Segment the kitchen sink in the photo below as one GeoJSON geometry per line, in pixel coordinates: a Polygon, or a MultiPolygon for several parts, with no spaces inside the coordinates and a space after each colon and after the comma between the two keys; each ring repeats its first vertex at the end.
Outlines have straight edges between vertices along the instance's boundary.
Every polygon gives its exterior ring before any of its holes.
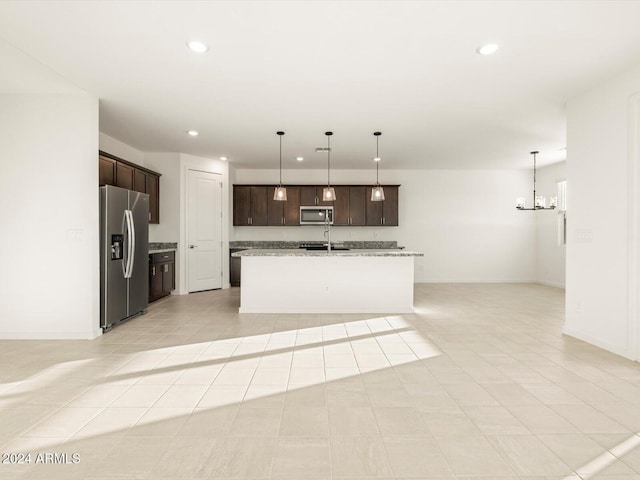
{"type": "MultiPolygon", "coordinates": [[[[311,246],[308,246],[304,247],[306,250],[311,251],[327,251],[328,247],[325,245],[315,245],[311,246]]],[[[350,250],[349,248],[341,246],[332,246],[331,249],[333,251],[346,251],[350,250]]]]}

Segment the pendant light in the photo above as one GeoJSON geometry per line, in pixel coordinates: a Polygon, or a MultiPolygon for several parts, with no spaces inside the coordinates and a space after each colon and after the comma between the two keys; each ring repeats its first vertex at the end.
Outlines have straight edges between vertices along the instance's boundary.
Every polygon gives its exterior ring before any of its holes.
{"type": "Polygon", "coordinates": [[[546,201],[545,197],[536,195],[536,155],[540,152],[536,151],[529,152],[533,155],[533,166],[534,164],[533,173],[533,208],[525,208],[525,197],[518,197],[516,200],[516,208],[520,210],[551,210],[556,208],[557,204],[557,197],[555,196],[550,197],[549,207],[546,206],[546,201]]]}
{"type": "Polygon", "coordinates": [[[383,188],[379,182],[379,164],[380,160],[379,151],[379,143],[378,143],[381,132],[377,131],[372,134],[376,137],[376,157],[373,159],[376,163],[376,185],[372,188],[371,201],[384,201],[385,197],[383,188]]]}
{"type": "Polygon", "coordinates": [[[331,150],[330,143],[330,138],[333,134],[333,132],[329,131],[324,133],[327,137],[327,146],[328,168],[328,174],[327,187],[323,187],[323,194],[322,198],[324,202],[331,202],[336,200],[336,196],[334,188],[330,186],[330,154],[331,150]]]}
{"type": "Polygon", "coordinates": [[[280,143],[280,179],[279,183],[277,187],[275,187],[274,193],[273,200],[278,201],[287,201],[287,193],[286,189],[282,184],[282,136],[286,133],[282,131],[276,132],[279,137],[280,143]]]}

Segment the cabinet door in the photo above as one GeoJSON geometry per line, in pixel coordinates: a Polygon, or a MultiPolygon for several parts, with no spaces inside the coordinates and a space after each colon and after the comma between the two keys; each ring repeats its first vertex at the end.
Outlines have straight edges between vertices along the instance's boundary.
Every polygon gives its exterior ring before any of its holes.
{"type": "Polygon", "coordinates": [[[162,289],[165,294],[170,294],[171,291],[175,289],[174,263],[172,262],[162,264],[158,266],[162,271],[162,289]]]}
{"type": "MultiPolygon", "coordinates": [[[[385,202],[377,201],[375,202],[370,200],[371,198],[372,187],[366,187],[366,226],[383,226],[383,203],[385,202]]],[[[386,195],[386,188],[385,190],[385,197],[386,195]]]]}
{"type": "Polygon", "coordinates": [[[272,226],[281,226],[284,222],[284,218],[283,214],[285,201],[274,200],[273,197],[275,186],[273,187],[267,187],[267,225],[272,226]]]}
{"type": "Polygon", "coordinates": [[[120,162],[116,162],[116,186],[127,189],[133,190],[134,182],[134,168],[128,165],[124,164],[120,162]]]}
{"type": "Polygon", "coordinates": [[[149,293],[150,301],[153,301],[163,296],[163,279],[162,264],[154,264],[150,263],[150,278],[149,293]]]}
{"type": "Polygon", "coordinates": [[[251,226],[266,226],[268,221],[268,210],[267,193],[268,187],[264,186],[252,186],[250,194],[250,210],[251,226]]]}
{"type": "Polygon", "coordinates": [[[316,194],[316,186],[302,186],[300,189],[300,206],[313,206],[317,205],[318,200],[316,194]]]}
{"type": "Polygon", "coordinates": [[[150,212],[149,221],[150,224],[159,224],[159,176],[151,174],[147,174],[147,192],[145,192],[149,194],[149,214],[150,212]]]}
{"type": "Polygon", "coordinates": [[[398,226],[398,186],[390,186],[388,187],[384,187],[385,196],[385,200],[382,202],[378,202],[383,204],[383,226],[398,226]]]}
{"type": "Polygon", "coordinates": [[[347,186],[335,186],[336,199],[333,205],[334,207],[334,225],[343,225],[345,226],[350,224],[350,194],[350,188],[347,186]]]}
{"type": "Polygon", "coordinates": [[[147,193],[147,173],[136,168],[134,170],[134,175],[133,190],[139,192],[143,193],[147,193]]]}
{"type": "Polygon", "coordinates": [[[116,161],[107,157],[99,156],[99,186],[108,185],[115,185],[116,171],[116,161]]]}
{"type": "MultiPolygon", "coordinates": [[[[229,259],[230,275],[230,286],[240,286],[241,280],[241,257],[231,257],[231,255],[229,259]]],[[[230,254],[237,252],[243,249],[230,249],[230,254]]]]}
{"type": "Polygon", "coordinates": [[[284,226],[299,226],[300,222],[300,201],[301,191],[300,187],[287,187],[287,201],[281,203],[284,203],[283,208],[284,226]]]}
{"type": "MultiPolygon", "coordinates": [[[[351,186],[349,189],[349,209],[350,225],[355,226],[362,226],[366,225],[366,200],[367,188],[363,186],[351,186]]],[[[339,199],[338,194],[337,196],[336,204],[339,199]]]]}
{"type": "Polygon", "coordinates": [[[247,186],[234,186],[233,191],[233,226],[249,226],[250,210],[251,203],[250,202],[251,187],[247,186]]]}

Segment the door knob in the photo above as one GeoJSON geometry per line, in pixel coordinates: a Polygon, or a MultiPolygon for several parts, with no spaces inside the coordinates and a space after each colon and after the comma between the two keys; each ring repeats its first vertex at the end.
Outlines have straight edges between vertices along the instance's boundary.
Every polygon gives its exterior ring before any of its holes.
{"type": "Polygon", "coordinates": [[[189,247],[190,249],[197,248],[197,245],[189,245],[189,247]]]}

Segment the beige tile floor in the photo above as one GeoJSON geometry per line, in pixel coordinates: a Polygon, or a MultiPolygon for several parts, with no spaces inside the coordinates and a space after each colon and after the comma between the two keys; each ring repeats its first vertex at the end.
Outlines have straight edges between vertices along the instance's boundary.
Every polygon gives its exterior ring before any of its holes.
{"type": "Polygon", "coordinates": [[[416,285],[416,313],[408,315],[238,315],[239,289],[216,291],[169,298],[151,305],[147,314],[120,326],[95,341],[0,341],[0,453],[31,453],[30,464],[0,464],[0,479],[326,479],[559,479],[640,480],[640,365],[562,335],[564,292],[538,285],[423,285],[416,285]],[[46,453],[79,457],[79,463],[35,463],[46,453]]]}

